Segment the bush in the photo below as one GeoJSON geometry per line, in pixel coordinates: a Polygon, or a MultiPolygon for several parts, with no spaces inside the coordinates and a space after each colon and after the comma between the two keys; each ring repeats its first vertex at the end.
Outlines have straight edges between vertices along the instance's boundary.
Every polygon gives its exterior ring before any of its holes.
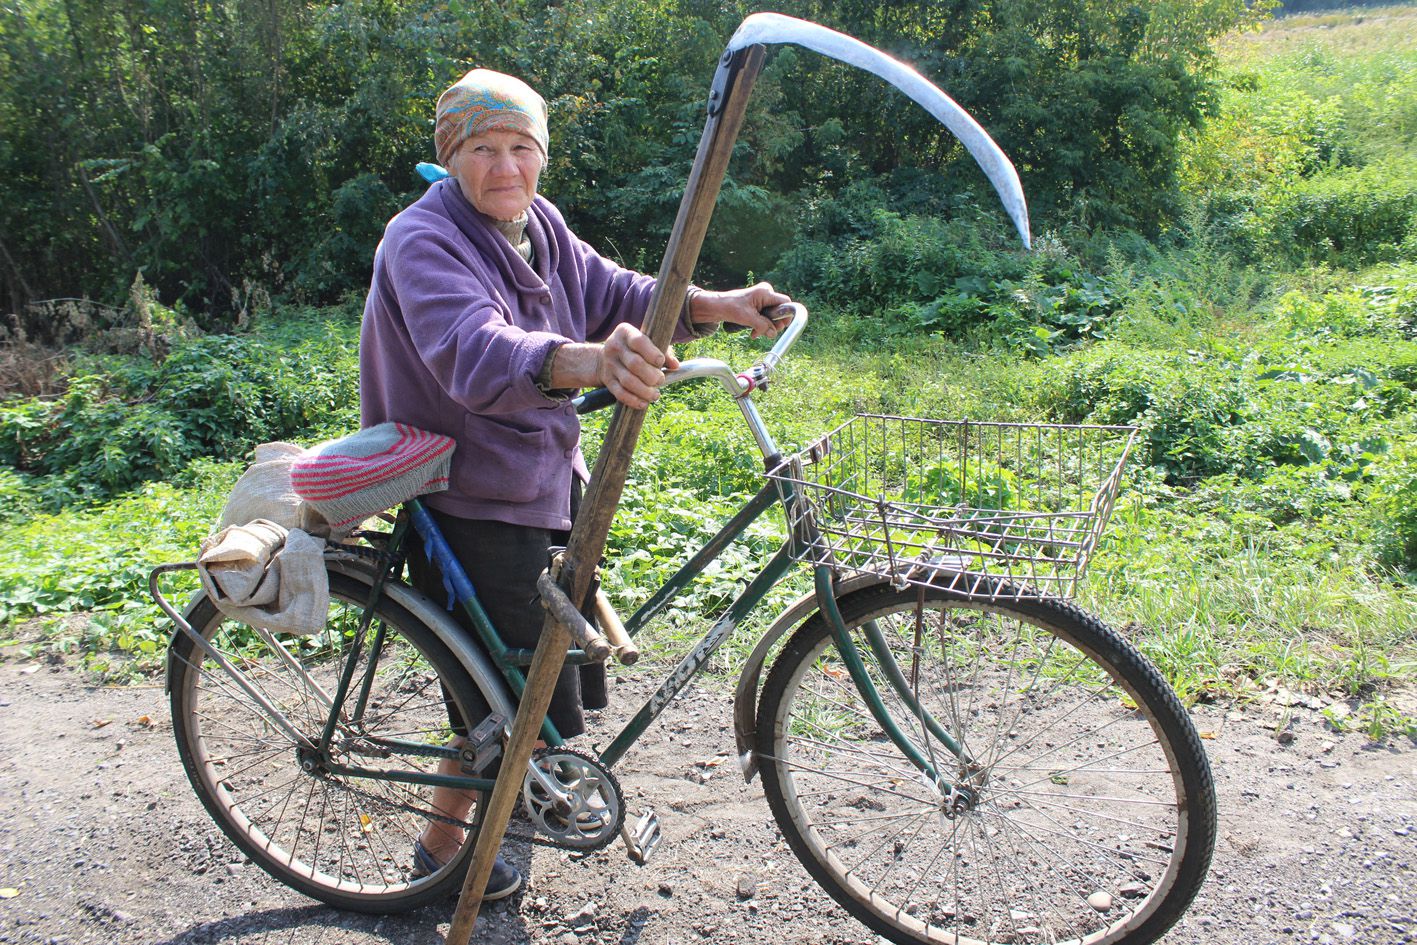
{"type": "Polygon", "coordinates": [[[1105,279],[1081,267],[1054,238],[1041,238],[1034,253],[1016,250],[1013,233],[971,211],[946,216],[940,211],[903,214],[892,208],[914,194],[916,204],[930,207],[917,188],[901,188],[901,180],[881,180],[856,183],[837,198],[823,200],[816,206],[807,239],[790,248],[770,277],[825,309],[857,321],[875,320],[890,334],[977,337],[1031,354],[1044,354],[1065,343],[1099,335],[1120,304],[1119,291],[1105,279]]]}
{"type": "Polygon", "coordinates": [[[1064,423],[1134,424],[1141,428],[1138,461],[1162,470],[1167,481],[1176,482],[1231,471],[1237,463],[1233,451],[1233,430],[1247,417],[1250,406],[1239,372],[1199,356],[1107,349],[1078,356],[1051,367],[1040,387],[1040,405],[1050,417],[1064,423]]]}
{"type": "MultiPolygon", "coordinates": [[[[1329,482],[1321,490],[1325,499],[1348,500],[1356,483],[1366,481],[1398,435],[1392,424],[1408,413],[1417,396],[1417,348],[1409,329],[1413,290],[1405,285],[1336,290],[1319,296],[1293,290],[1278,301],[1270,324],[1253,336],[1198,345],[1181,354],[1106,343],[1044,366],[1037,396],[1040,408],[1060,421],[1132,424],[1142,428],[1138,457],[1173,483],[1225,474],[1256,482],[1268,482],[1280,492],[1311,489],[1313,474],[1329,482]],[[1303,476],[1272,478],[1277,467],[1311,467],[1303,476]]],[[[1298,508],[1315,509],[1310,497],[1298,500],[1298,508]]]]}
{"type": "Polygon", "coordinates": [[[1359,169],[1346,169],[1300,181],[1275,202],[1270,237],[1273,246],[1286,248],[1295,261],[1328,262],[1352,268],[1400,258],[1417,234],[1417,169],[1384,163],[1359,169]]]}
{"type": "Polygon", "coordinates": [[[116,495],[144,481],[173,478],[196,457],[236,459],[261,442],[279,439],[319,439],[357,426],[357,327],[342,309],[319,314],[302,313],[251,335],[217,335],[174,341],[171,353],[161,360],[115,356],[78,358],[64,394],[57,399],[18,399],[0,403],[0,463],[40,477],[34,491],[45,507],[53,509],[78,499],[99,499],[116,495]]]}
{"type": "Polygon", "coordinates": [[[1373,506],[1379,537],[1379,556],[1385,564],[1410,575],[1417,571],[1417,449],[1412,446],[1417,433],[1409,422],[1405,442],[1379,465],[1375,472],[1373,490],[1374,497],[1373,506]]]}

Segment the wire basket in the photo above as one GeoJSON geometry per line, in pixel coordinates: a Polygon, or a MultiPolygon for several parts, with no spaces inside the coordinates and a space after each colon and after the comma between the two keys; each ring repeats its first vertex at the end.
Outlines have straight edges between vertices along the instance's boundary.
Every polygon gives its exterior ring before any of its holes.
{"type": "Polygon", "coordinates": [[[789,513],[796,556],[846,572],[883,574],[895,583],[946,587],[971,597],[1022,599],[1073,596],[1113,507],[1125,461],[1136,433],[1135,427],[933,420],[862,414],[830,432],[768,473],[778,484],[789,513]]]}

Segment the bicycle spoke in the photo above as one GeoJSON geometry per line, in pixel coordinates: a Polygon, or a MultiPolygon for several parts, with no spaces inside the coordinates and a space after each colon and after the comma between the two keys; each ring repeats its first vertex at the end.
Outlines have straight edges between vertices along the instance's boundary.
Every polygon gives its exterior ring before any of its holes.
{"type": "MultiPolygon", "coordinates": [[[[880,792],[920,803],[929,803],[926,800],[885,787],[878,781],[874,783],[852,779],[841,775],[788,761],[787,763],[792,770],[800,774],[812,774],[880,792]]],[[[781,760],[769,756],[768,761],[776,761],[781,760]]],[[[885,783],[891,783],[888,779],[885,783]]]]}
{"type": "MultiPolygon", "coordinates": [[[[413,642],[416,637],[441,654],[436,638],[406,618],[402,624],[380,619],[385,629],[380,648],[344,646],[343,630],[356,625],[367,590],[355,580],[331,574],[330,641],[312,649],[303,641],[282,651],[261,642],[246,644],[227,631],[241,629],[211,612],[201,629],[254,690],[266,698],[305,740],[297,742],[273,724],[269,713],[215,662],[190,645],[174,648],[174,728],[180,728],[179,743],[195,762],[188,769],[199,791],[218,800],[212,808],[222,826],[260,866],[297,888],[339,905],[378,900],[430,901],[457,878],[445,870],[428,879],[410,879],[405,872],[414,840],[436,812],[434,786],[390,778],[433,773],[450,754],[431,750],[450,740],[450,704],[473,705],[472,684],[445,652],[437,665],[413,642]],[[352,674],[328,750],[318,747],[344,672],[352,674]],[[361,767],[361,774],[334,774],[339,766],[361,767]],[[365,703],[358,723],[350,719],[359,701],[365,703]]],[[[477,791],[469,814],[482,808],[477,791]]]]}

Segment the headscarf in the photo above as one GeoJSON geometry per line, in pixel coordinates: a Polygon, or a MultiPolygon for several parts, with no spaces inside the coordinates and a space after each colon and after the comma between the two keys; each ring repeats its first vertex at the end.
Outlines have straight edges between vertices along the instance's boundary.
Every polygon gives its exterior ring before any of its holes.
{"type": "Polygon", "coordinates": [[[549,156],[549,139],[546,104],[542,97],[519,79],[487,69],[473,69],[440,95],[436,107],[435,146],[439,162],[445,166],[462,142],[472,135],[494,130],[508,130],[523,133],[534,139],[540,148],[544,159],[549,156]]]}

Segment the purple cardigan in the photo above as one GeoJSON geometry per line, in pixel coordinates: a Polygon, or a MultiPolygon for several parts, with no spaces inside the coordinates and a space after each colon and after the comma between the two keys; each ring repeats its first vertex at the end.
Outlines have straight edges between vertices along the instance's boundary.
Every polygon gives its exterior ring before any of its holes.
{"type": "MultiPolygon", "coordinates": [[[[551,348],[567,341],[602,341],[619,322],[642,324],[655,280],[608,261],[571,233],[556,207],[538,195],[530,209],[527,233],[532,242],[534,269],[464,197],[454,179],[439,182],[389,222],[375,256],[373,278],[363,317],[360,347],[361,419],[363,426],[394,420],[455,438],[449,490],[429,497],[428,505],[454,515],[552,529],[568,529],[571,475],[590,478],[579,448],[580,423],[570,403],[544,395],[533,382],[551,348]]],[[[695,337],[686,315],[675,340],[695,337]]]]}

